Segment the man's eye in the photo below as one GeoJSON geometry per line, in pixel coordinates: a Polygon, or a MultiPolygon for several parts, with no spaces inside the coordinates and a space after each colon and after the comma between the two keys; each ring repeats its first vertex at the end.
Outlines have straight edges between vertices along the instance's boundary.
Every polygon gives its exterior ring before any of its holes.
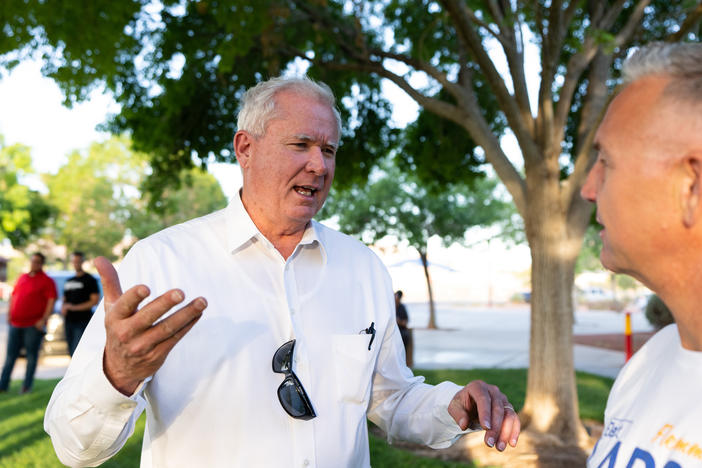
{"type": "Polygon", "coordinates": [[[331,156],[335,156],[336,152],[333,148],[324,148],[323,151],[326,155],[331,156]]]}

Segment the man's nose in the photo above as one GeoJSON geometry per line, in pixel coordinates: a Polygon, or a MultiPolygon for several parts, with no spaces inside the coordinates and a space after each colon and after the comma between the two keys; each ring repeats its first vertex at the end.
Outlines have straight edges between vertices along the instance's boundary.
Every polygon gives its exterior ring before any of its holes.
{"type": "Polygon", "coordinates": [[[597,189],[596,185],[596,178],[595,174],[597,167],[595,166],[590,170],[580,191],[581,197],[586,200],[591,202],[595,202],[596,200],[597,189]]]}
{"type": "Polygon", "coordinates": [[[309,150],[308,155],[308,159],[306,167],[308,171],[321,176],[326,175],[328,171],[327,161],[320,147],[318,146],[312,146],[309,150]]]}

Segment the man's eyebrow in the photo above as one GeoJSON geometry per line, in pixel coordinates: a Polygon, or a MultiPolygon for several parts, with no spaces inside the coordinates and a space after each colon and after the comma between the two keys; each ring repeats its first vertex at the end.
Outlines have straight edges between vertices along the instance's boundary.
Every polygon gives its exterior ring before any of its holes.
{"type": "MultiPolygon", "coordinates": [[[[298,135],[294,135],[294,138],[307,142],[315,142],[319,141],[319,139],[315,137],[305,134],[296,134],[298,135]]],[[[321,141],[322,145],[330,147],[336,150],[340,146],[336,143],[321,141]]]]}

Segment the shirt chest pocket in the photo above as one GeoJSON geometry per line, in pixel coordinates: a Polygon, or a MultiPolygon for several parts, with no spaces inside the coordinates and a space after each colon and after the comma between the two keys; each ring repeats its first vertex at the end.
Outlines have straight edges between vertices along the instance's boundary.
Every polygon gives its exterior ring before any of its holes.
{"type": "Polygon", "coordinates": [[[369,401],[374,359],[374,352],[368,350],[370,335],[364,334],[357,334],[353,335],[332,335],[332,348],[334,352],[336,384],[337,392],[342,401],[360,404],[369,401]]]}

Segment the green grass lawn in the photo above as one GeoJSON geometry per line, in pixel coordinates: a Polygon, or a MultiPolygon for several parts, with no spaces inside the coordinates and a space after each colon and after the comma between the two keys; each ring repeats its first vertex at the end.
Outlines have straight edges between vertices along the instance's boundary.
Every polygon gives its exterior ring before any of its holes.
{"type": "MultiPolygon", "coordinates": [[[[57,380],[36,380],[34,391],[26,395],[18,395],[20,381],[13,381],[8,393],[0,394],[0,468],[39,468],[64,466],[56,459],[49,437],[43,430],[44,411],[57,380]]],[[[523,405],[526,381],[526,369],[478,369],[474,370],[417,370],[416,374],[425,376],[428,383],[437,383],[444,380],[451,380],[462,385],[477,378],[498,385],[518,410],[523,405]]],[[[376,468],[412,467],[421,468],[449,468],[466,467],[471,465],[419,457],[389,445],[383,440],[371,435],[370,440],[371,463],[376,468]]],[[[584,373],[577,373],[577,381],[581,415],[585,419],[602,420],[607,396],[613,380],[584,373]]],[[[116,468],[129,468],[138,467],[144,428],[144,416],[139,420],[134,434],[120,452],[101,466],[116,468]]]]}

